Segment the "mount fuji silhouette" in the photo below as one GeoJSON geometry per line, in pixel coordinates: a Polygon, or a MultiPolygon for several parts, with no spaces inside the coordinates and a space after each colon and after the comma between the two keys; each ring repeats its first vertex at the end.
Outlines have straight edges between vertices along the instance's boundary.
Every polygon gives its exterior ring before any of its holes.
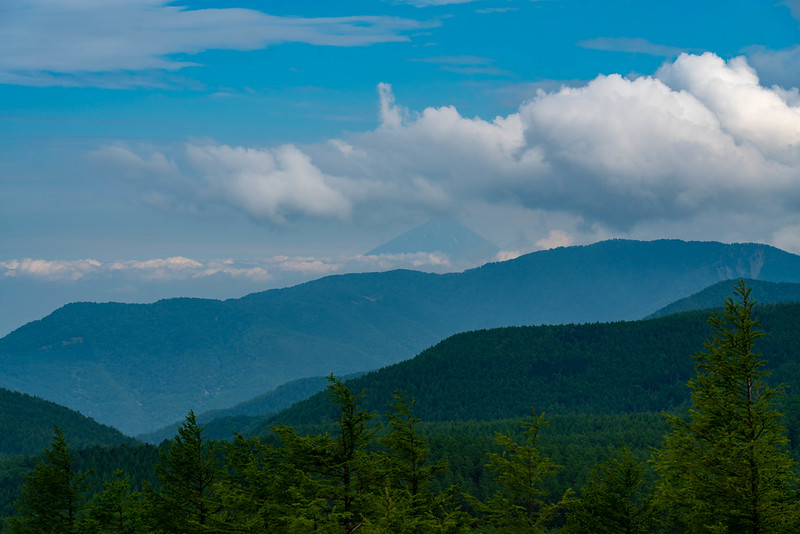
{"type": "Polygon", "coordinates": [[[366,253],[368,255],[430,253],[441,253],[447,255],[453,264],[469,264],[476,265],[493,260],[500,249],[494,244],[460,223],[451,219],[434,219],[409,231],[366,253]]]}

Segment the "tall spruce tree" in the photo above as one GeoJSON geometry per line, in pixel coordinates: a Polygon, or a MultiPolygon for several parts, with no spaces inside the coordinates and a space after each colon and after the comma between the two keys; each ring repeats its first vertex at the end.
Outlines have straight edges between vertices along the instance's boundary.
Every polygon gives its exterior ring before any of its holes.
{"type": "Polygon", "coordinates": [[[67,442],[61,430],[56,426],[50,447],[44,451],[44,459],[35,465],[33,473],[26,478],[15,505],[16,515],[10,519],[11,532],[22,534],[47,534],[51,533],[66,534],[76,533],[81,513],[85,505],[86,495],[89,486],[86,481],[90,471],[78,476],[75,471],[67,442]]]}
{"type": "Polygon", "coordinates": [[[335,432],[309,436],[298,435],[292,428],[280,424],[274,428],[286,447],[286,457],[296,468],[305,472],[306,478],[299,488],[299,497],[305,508],[296,510],[297,516],[292,527],[293,531],[326,531],[350,534],[362,527],[368,508],[367,502],[370,493],[377,485],[374,457],[365,449],[377,430],[368,422],[377,415],[360,408],[363,392],[355,394],[340,380],[329,375],[328,396],[336,407],[335,432]]]}
{"type": "Polygon", "coordinates": [[[767,385],[763,359],[753,351],[755,342],[763,335],[752,315],[754,303],[743,280],[735,284],[734,297],[726,299],[723,314],[711,314],[709,321],[714,331],[704,350],[694,356],[697,376],[688,382],[693,405],[686,419],[676,416],[667,416],[672,430],[655,457],[654,466],[660,478],[657,490],[659,502],[678,525],[692,532],[732,532],[753,534],[795,532],[799,531],[795,464],[786,452],[787,438],[772,400],[783,391],[767,385]]]}
{"type": "Polygon", "coordinates": [[[219,469],[214,446],[203,437],[204,427],[198,425],[194,412],[190,411],[171,444],[161,452],[159,462],[155,468],[160,488],[155,500],[158,525],[164,532],[193,534],[208,531],[212,515],[218,512],[219,506],[214,490],[219,474],[219,469]]]}
{"type": "Polygon", "coordinates": [[[486,522],[498,532],[543,532],[564,506],[568,504],[572,492],[569,488],[558,501],[552,500],[541,486],[543,480],[555,474],[562,466],[556,464],[549,458],[541,454],[538,446],[539,432],[550,424],[542,415],[533,411],[533,420],[520,422],[526,440],[520,444],[507,434],[496,434],[495,441],[503,451],[499,453],[489,453],[489,462],[487,466],[494,474],[499,491],[485,504],[476,500],[473,503],[477,509],[485,514],[486,522]]]}

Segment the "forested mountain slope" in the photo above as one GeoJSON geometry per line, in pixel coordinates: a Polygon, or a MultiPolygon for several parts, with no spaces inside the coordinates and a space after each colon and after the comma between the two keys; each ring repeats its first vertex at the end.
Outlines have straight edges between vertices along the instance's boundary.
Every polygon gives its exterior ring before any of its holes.
{"type": "MultiPolygon", "coordinates": [[[[616,414],[675,410],[688,400],[687,380],[696,374],[691,356],[700,351],[711,332],[707,311],[695,311],[654,319],[627,322],[502,328],[457,334],[426,350],[413,359],[396,364],[347,382],[351,389],[365,393],[364,408],[381,414],[389,404],[394,390],[406,391],[416,399],[415,414],[426,421],[487,420],[524,417],[531,408],[553,414],[616,414]]],[[[754,315],[761,320],[764,337],[756,346],[774,374],[769,381],[790,385],[789,392],[800,392],[800,337],[796,334],[800,320],[800,303],[758,306],[754,315]]],[[[320,423],[331,419],[331,404],[323,392],[276,415],[263,425],[258,433],[268,433],[268,425],[279,421],[289,425],[320,423]]],[[[794,410],[786,416],[797,422],[800,415],[794,410]]],[[[787,424],[796,434],[797,424],[787,424]]]]}
{"type": "MultiPolygon", "coordinates": [[[[325,389],[329,381],[324,377],[310,377],[292,381],[247,401],[242,402],[231,408],[206,411],[196,415],[197,422],[206,427],[205,435],[211,439],[229,439],[234,431],[244,433],[248,432],[248,425],[254,422],[257,424],[261,419],[252,416],[262,416],[280,411],[325,389]]],[[[181,420],[151,433],[143,434],[136,437],[147,443],[158,444],[166,439],[170,439],[177,433],[178,427],[185,421],[181,420]]]]}
{"type": "MultiPolygon", "coordinates": [[[[715,308],[721,308],[724,301],[730,294],[730,282],[723,281],[717,283],[694,294],[670,304],[654,312],[650,317],[661,317],[667,315],[686,311],[715,308]]],[[[800,284],[784,282],[772,282],[756,280],[746,280],[747,285],[752,289],[752,298],[761,304],[787,302],[800,302],[800,284]]]]}
{"type": "Polygon", "coordinates": [[[134,441],[113,428],[99,423],[74,411],[42,399],[0,388],[0,459],[19,455],[38,454],[50,444],[56,425],[70,436],[72,447],[83,448],[94,445],[112,445],[130,443],[134,441]]]}
{"type": "Polygon", "coordinates": [[[512,325],[572,323],[636,319],[723,279],[742,276],[766,280],[800,282],[800,257],[765,245],[665,241],[643,242],[617,240],[545,251],[459,273],[438,275],[407,271],[333,276],[285,289],[267,291],[225,301],[194,299],[170,299],[147,305],[78,303],[65,306],[42,320],[29,323],[0,340],[0,386],[35,394],[75,409],[133,435],[150,431],[182,418],[190,408],[198,412],[229,407],[297,378],[333,373],[340,375],[377,368],[408,358],[444,338],[460,331],[512,325]]]}

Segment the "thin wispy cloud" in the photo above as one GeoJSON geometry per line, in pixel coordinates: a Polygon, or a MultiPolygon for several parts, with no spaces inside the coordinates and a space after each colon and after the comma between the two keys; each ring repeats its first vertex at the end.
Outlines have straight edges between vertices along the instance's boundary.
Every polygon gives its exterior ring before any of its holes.
{"type": "Polygon", "coordinates": [[[642,38],[633,38],[619,37],[615,38],[607,37],[599,37],[593,39],[578,41],[577,45],[583,48],[590,49],[617,52],[644,54],[669,58],[673,58],[683,53],[695,53],[699,51],[693,50],[678,47],[652,43],[642,38]]]}
{"type": "Polygon", "coordinates": [[[433,56],[411,59],[412,62],[437,64],[442,70],[464,74],[477,74],[495,76],[504,76],[512,74],[495,66],[495,59],[486,57],[467,55],[460,55],[458,56],[433,56]]]}
{"type": "Polygon", "coordinates": [[[495,8],[490,8],[476,9],[476,13],[485,14],[501,13],[505,13],[515,11],[519,9],[515,7],[497,7],[495,8]]]}
{"type": "Polygon", "coordinates": [[[385,16],[355,16],[314,18],[273,16],[253,9],[233,8],[190,10],[183,6],[175,6],[165,0],[121,0],[110,2],[99,0],[22,0],[3,7],[0,18],[0,83],[41,86],[49,85],[119,87],[163,84],[166,79],[136,74],[157,71],[172,72],[202,63],[195,55],[206,50],[254,50],[282,43],[302,43],[327,46],[348,47],[409,40],[409,33],[436,24],[385,16]],[[113,76],[99,73],[118,73],[113,76]]]}
{"type": "Polygon", "coordinates": [[[394,3],[399,4],[404,4],[411,5],[417,7],[423,7],[438,6],[470,3],[478,0],[394,0],[394,3]]]}

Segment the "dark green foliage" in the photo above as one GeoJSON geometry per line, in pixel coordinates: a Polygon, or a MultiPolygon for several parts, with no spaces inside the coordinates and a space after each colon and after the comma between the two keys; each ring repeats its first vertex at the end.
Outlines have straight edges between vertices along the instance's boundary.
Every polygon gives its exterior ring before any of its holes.
{"type": "MultiPolygon", "coordinates": [[[[547,250],[457,274],[437,275],[409,271],[333,276],[289,288],[264,292],[233,300],[173,299],[145,305],[79,303],[68,305],[40,321],[29,323],[0,340],[1,386],[44,396],[135,435],[178,421],[190,407],[199,412],[235,405],[291,380],[333,372],[339,375],[377,368],[409,357],[448,336],[465,330],[527,324],[628,320],[637,318],[718,281],[721,273],[732,276],[749,275],[759,267],[759,278],[800,283],[800,257],[763,245],[671,241],[639,242],[616,240],[585,246],[547,250]]],[[[397,382],[377,402],[384,407],[395,387],[408,390],[423,407],[422,393],[397,382]]],[[[487,417],[523,416],[528,405],[545,406],[532,399],[522,399],[517,413],[491,414],[487,417]]],[[[566,362],[564,372],[574,372],[577,362],[566,362]]]]}
{"type": "MultiPolygon", "coordinates": [[[[390,403],[395,389],[405,390],[416,400],[415,413],[425,421],[484,420],[524,417],[531,405],[539,406],[551,415],[573,413],[597,413],[614,414],[679,410],[688,405],[689,397],[685,383],[695,373],[691,356],[712,332],[707,320],[708,312],[698,311],[649,320],[617,323],[503,328],[458,334],[423,352],[415,358],[348,381],[351,388],[365,390],[365,407],[373,411],[381,410],[390,403]]],[[[800,336],[795,335],[800,319],[800,304],[789,303],[760,306],[753,310],[764,328],[763,350],[770,355],[768,365],[778,379],[788,385],[790,392],[800,392],[800,336]]],[[[317,395],[274,416],[287,424],[319,423],[330,416],[325,396],[317,395]]],[[[264,425],[258,432],[259,436],[269,431],[264,425]]],[[[792,431],[800,431],[799,424],[792,431]]]]}
{"type": "Polygon", "coordinates": [[[115,478],[106,482],[101,492],[95,494],[87,506],[85,518],[81,521],[79,530],[81,534],[148,534],[150,531],[147,525],[147,516],[151,512],[141,493],[132,491],[129,477],[125,476],[120,469],[115,474],[115,478]]]}
{"type": "Polygon", "coordinates": [[[115,429],[98,423],[91,419],[57,404],[24,394],[0,388],[0,459],[16,456],[39,454],[50,442],[53,429],[57,425],[67,436],[72,436],[71,443],[74,448],[82,448],[91,445],[110,445],[135,442],[115,429]]]}
{"type": "Polygon", "coordinates": [[[367,446],[377,430],[368,423],[376,415],[360,408],[363,393],[355,394],[339,380],[331,375],[327,393],[331,403],[336,409],[334,434],[326,433],[321,435],[301,436],[291,428],[281,425],[275,428],[286,449],[285,458],[297,468],[305,473],[306,477],[297,499],[310,504],[301,514],[294,528],[323,528],[346,533],[352,532],[362,525],[368,508],[368,495],[376,485],[376,468],[372,454],[367,451],[367,446]]]}
{"type": "Polygon", "coordinates": [[[219,509],[218,499],[214,491],[219,474],[219,467],[214,452],[215,446],[204,439],[203,428],[197,424],[194,413],[190,411],[172,443],[161,453],[160,460],[155,469],[160,488],[154,499],[156,520],[160,531],[167,533],[184,533],[191,534],[204,532],[219,509]]]}
{"type": "Polygon", "coordinates": [[[428,463],[430,451],[426,438],[419,428],[420,419],[412,414],[414,400],[407,400],[406,394],[394,393],[394,402],[387,413],[390,432],[381,438],[380,442],[388,451],[386,462],[388,466],[386,477],[393,481],[396,489],[407,492],[410,503],[410,516],[419,516],[423,514],[426,502],[430,502],[431,495],[428,490],[429,481],[446,470],[447,464],[443,461],[428,463]]]}
{"type": "Polygon", "coordinates": [[[561,467],[542,454],[538,447],[539,432],[548,426],[543,413],[538,415],[534,411],[532,420],[520,422],[525,440],[519,443],[509,434],[497,434],[495,440],[501,449],[500,453],[490,452],[488,467],[493,474],[498,490],[486,503],[476,502],[476,506],[485,516],[484,521],[493,527],[497,532],[542,532],[555,518],[560,509],[567,505],[572,490],[567,489],[559,501],[552,501],[547,493],[541,486],[542,481],[554,475],[561,467]]]}
{"type": "Polygon", "coordinates": [[[367,531],[410,533],[418,532],[422,533],[435,532],[442,518],[437,513],[437,507],[445,504],[437,503],[434,495],[429,488],[431,481],[447,469],[445,461],[429,462],[430,449],[426,438],[419,428],[420,419],[412,414],[414,400],[407,400],[406,395],[395,391],[394,402],[387,413],[389,431],[378,440],[386,449],[383,455],[376,457],[383,466],[378,476],[385,481],[379,492],[372,500],[373,515],[376,519],[367,524],[367,531]]]}
{"type": "Polygon", "coordinates": [[[10,522],[12,532],[22,534],[72,534],[78,532],[78,522],[85,503],[87,488],[86,479],[90,473],[77,474],[74,470],[66,439],[60,429],[56,427],[50,447],[44,451],[44,460],[36,465],[32,474],[27,477],[20,491],[19,497],[15,505],[17,512],[10,522]]]}
{"type": "Polygon", "coordinates": [[[273,446],[262,443],[256,438],[247,439],[237,434],[232,443],[225,443],[225,463],[226,471],[222,474],[220,483],[217,489],[223,511],[213,519],[212,528],[220,532],[282,532],[289,528],[297,506],[294,501],[298,493],[293,489],[302,485],[304,474],[284,458],[283,451],[273,446]]]}
{"type": "Polygon", "coordinates": [[[796,532],[800,526],[796,484],[795,463],[785,451],[788,441],[773,402],[782,390],[767,386],[763,358],[754,352],[754,345],[763,335],[752,316],[754,304],[748,289],[742,280],[735,288],[735,298],[726,299],[724,314],[713,314],[709,320],[714,332],[704,350],[694,356],[697,375],[688,382],[693,404],[688,419],[668,415],[672,430],[656,457],[655,468],[661,478],[658,488],[659,502],[676,522],[690,531],[733,532],[741,533],[796,532]]]}
{"type": "Polygon", "coordinates": [[[645,466],[635,458],[629,447],[623,446],[611,458],[594,468],[588,480],[581,490],[580,497],[571,502],[566,531],[571,534],[646,534],[656,531],[659,518],[654,504],[652,491],[646,480],[645,466]]]}

